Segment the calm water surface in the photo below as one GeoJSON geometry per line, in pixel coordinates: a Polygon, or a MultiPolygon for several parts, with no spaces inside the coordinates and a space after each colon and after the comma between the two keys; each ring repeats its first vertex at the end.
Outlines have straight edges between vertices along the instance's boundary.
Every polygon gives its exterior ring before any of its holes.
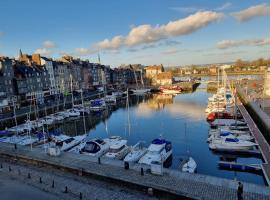
{"type": "MultiPolygon", "coordinates": [[[[148,146],[154,138],[162,137],[172,142],[173,148],[173,160],[171,168],[177,168],[180,162],[180,158],[188,155],[187,151],[196,160],[198,167],[197,172],[203,174],[240,180],[260,184],[265,184],[262,176],[260,175],[243,172],[237,172],[218,169],[217,163],[222,155],[215,154],[209,150],[207,141],[209,125],[205,120],[206,116],[204,111],[207,105],[207,99],[212,94],[199,90],[193,93],[180,94],[176,96],[166,95],[154,94],[149,97],[131,97],[130,102],[129,113],[123,101],[122,105],[110,113],[100,114],[86,118],[88,138],[103,138],[114,135],[118,135],[127,139],[129,145],[133,145],[140,141],[145,141],[148,146]],[[128,114],[131,122],[128,124],[128,114]],[[130,124],[130,130],[128,125],[130,124]]],[[[63,124],[59,128],[73,135],[84,133],[82,118],[80,120],[63,124]]],[[[243,158],[237,157],[238,162],[253,164],[256,163],[261,163],[261,159],[249,157],[243,158]]]]}

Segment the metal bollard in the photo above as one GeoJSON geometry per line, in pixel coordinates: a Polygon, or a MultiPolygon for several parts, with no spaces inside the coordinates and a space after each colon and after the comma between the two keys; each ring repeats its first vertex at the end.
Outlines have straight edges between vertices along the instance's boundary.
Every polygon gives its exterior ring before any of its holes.
{"type": "Polygon", "coordinates": [[[28,179],[31,179],[31,176],[29,172],[28,175],[28,179]]]}
{"type": "Polygon", "coordinates": [[[40,177],[39,180],[40,183],[42,183],[42,177],[40,177]]]}
{"type": "Polygon", "coordinates": [[[128,162],[124,162],[124,167],[127,171],[129,168],[129,163],[128,162]]]}
{"type": "Polygon", "coordinates": [[[52,188],[56,187],[55,186],[54,179],[52,183],[52,188]]]}
{"type": "Polygon", "coordinates": [[[153,194],[153,188],[148,188],[147,192],[149,196],[153,196],[154,192],[153,194]]]}
{"type": "Polygon", "coordinates": [[[17,144],[15,142],[14,147],[16,151],[17,148],[17,144]]]}
{"type": "Polygon", "coordinates": [[[68,189],[66,185],[65,187],[65,189],[64,193],[68,193],[68,189]]]}
{"type": "Polygon", "coordinates": [[[79,198],[82,199],[82,193],[80,191],[79,198]]]}
{"type": "Polygon", "coordinates": [[[145,175],[144,174],[144,171],[142,167],[141,169],[141,176],[145,175]]]}
{"type": "Polygon", "coordinates": [[[101,161],[99,156],[98,159],[98,164],[101,164],[101,161]]]}
{"type": "Polygon", "coordinates": [[[11,167],[9,166],[8,170],[9,168],[9,172],[11,172],[11,167]]]}

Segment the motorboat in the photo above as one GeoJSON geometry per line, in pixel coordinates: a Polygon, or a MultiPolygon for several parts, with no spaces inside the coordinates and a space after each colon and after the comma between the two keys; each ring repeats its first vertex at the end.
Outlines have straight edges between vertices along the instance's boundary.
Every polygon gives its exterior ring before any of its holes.
{"type": "Polygon", "coordinates": [[[134,95],[135,94],[140,95],[149,93],[150,91],[150,89],[146,89],[142,88],[141,89],[137,88],[138,89],[133,89],[129,90],[132,91],[134,95]]]}
{"type": "Polygon", "coordinates": [[[210,135],[210,137],[206,140],[209,142],[210,142],[216,139],[224,139],[229,138],[234,139],[236,138],[240,140],[246,141],[250,141],[254,139],[251,135],[247,135],[246,133],[246,135],[242,134],[243,135],[238,135],[238,136],[233,134],[229,132],[221,132],[219,133],[210,135]]]}
{"type": "Polygon", "coordinates": [[[164,94],[178,94],[182,92],[182,88],[176,86],[171,88],[159,87],[159,90],[164,94]]]}
{"type": "Polygon", "coordinates": [[[239,120],[229,119],[218,119],[214,120],[211,124],[211,128],[213,125],[214,127],[225,126],[245,126],[247,125],[246,122],[244,122],[239,120]]]}
{"type": "Polygon", "coordinates": [[[190,158],[183,164],[182,169],[183,172],[193,173],[195,172],[197,168],[197,164],[193,158],[192,157],[188,157],[190,158]]]}
{"type": "Polygon", "coordinates": [[[161,164],[163,164],[172,154],[172,146],[171,142],[164,139],[154,139],[148,148],[146,153],[139,161],[140,165],[141,164],[151,165],[152,162],[158,162],[161,164]]]}
{"type": "Polygon", "coordinates": [[[72,109],[67,110],[69,114],[69,117],[76,117],[80,116],[80,112],[76,109],[72,108],[72,109]]]}
{"type": "Polygon", "coordinates": [[[141,157],[144,156],[147,150],[147,148],[145,148],[143,144],[145,143],[142,142],[138,142],[138,143],[131,147],[131,151],[128,153],[124,159],[124,162],[133,163],[138,162],[141,157]]]}
{"type": "Polygon", "coordinates": [[[104,100],[105,99],[94,99],[96,100],[91,100],[90,103],[90,111],[101,111],[106,109],[106,104],[104,100]]]}
{"type": "Polygon", "coordinates": [[[12,128],[6,129],[10,132],[15,133],[20,133],[18,134],[23,133],[25,132],[24,127],[17,125],[19,126],[10,127],[12,128]]]}
{"type": "Polygon", "coordinates": [[[116,96],[112,95],[106,95],[104,98],[105,103],[111,105],[116,105],[117,101],[117,100],[116,96]]]}
{"type": "Polygon", "coordinates": [[[215,135],[221,133],[219,132],[223,133],[228,132],[234,135],[238,135],[236,136],[243,135],[250,135],[250,131],[234,130],[229,129],[229,127],[220,127],[222,128],[214,129],[210,129],[209,131],[209,135],[215,135]]]}
{"type": "Polygon", "coordinates": [[[55,113],[50,115],[55,121],[62,121],[64,119],[63,115],[57,114],[59,113],[55,113]]]}
{"type": "Polygon", "coordinates": [[[86,136],[84,135],[76,136],[72,137],[65,135],[62,134],[57,136],[54,135],[50,137],[51,141],[47,144],[45,144],[45,148],[49,146],[57,146],[62,151],[67,151],[80,143],[86,136]]]}
{"type": "Polygon", "coordinates": [[[121,91],[114,91],[116,92],[112,92],[112,96],[118,97],[122,97],[124,93],[121,91]]]}
{"type": "Polygon", "coordinates": [[[78,151],[82,154],[90,155],[91,156],[100,157],[109,151],[110,145],[110,143],[101,139],[93,139],[95,140],[88,141],[84,143],[84,146],[78,151]]]}
{"type": "Polygon", "coordinates": [[[68,118],[70,116],[68,111],[61,111],[56,114],[63,116],[64,119],[68,118]]]}
{"type": "Polygon", "coordinates": [[[81,105],[76,105],[75,107],[74,105],[74,110],[75,110],[81,114],[79,115],[86,115],[90,114],[90,109],[85,107],[81,105]]]}
{"type": "Polygon", "coordinates": [[[41,119],[42,123],[45,125],[50,125],[54,123],[54,119],[50,116],[46,116],[42,118],[41,119]]]}
{"type": "Polygon", "coordinates": [[[105,155],[105,157],[110,158],[112,158],[122,160],[130,151],[130,147],[127,146],[127,140],[120,140],[116,142],[110,146],[109,150],[105,155]]]}
{"type": "Polygon", "coordinates": [[[213,141],[209,144],[209,148],[213,150],[220,149],[238,150],[248,150],[253,148],[258,145],[257,144],[249,141],[240,140],[236,138],[227,138],[223,139],[219,139],[211,140],[213,141]]]}
{"type": "Polygon", "coordinates": [[[15,144],[24,145],[29,145],[38,141],[38,138],[33,136],[28,135],[24,135],[16,136],[14,135],[10,137],[4,137],[0,138],[0,142],[15,144]]]}

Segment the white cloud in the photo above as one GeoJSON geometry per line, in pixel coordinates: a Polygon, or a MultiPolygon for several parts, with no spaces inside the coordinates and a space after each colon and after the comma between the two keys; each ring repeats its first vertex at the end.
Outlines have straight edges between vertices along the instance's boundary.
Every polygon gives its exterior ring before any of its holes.
{"type": "Polygon", "coordinates": [[[258,39],[242,40],[223,40],[217,43],[217,47],[220,49],[224,49],[236,47],[243,46],[259,46],[270,45],[270,37],[268,38],[258,39]]]}
{"type": "Polygon", "coordinates": [[[53,49],[57,47],[55,43],[53,41],[47,40],[42,43],[42,47],[37,49],[36,49],[34,53],[39,54],[44,56],[48,56],[52,54],[53,53],[52,50],[53,49]]]}
{"type": "Polygon", "coordinates": [[[170,7],[171,10],[173,10],[186,13],[192,13],[204,10],[204,8],[190,7],[170,7]]]}
{"type": "MultiPolygon", "coordinates": [[[[170,7],[169,9],[177,11],[184,13],[194,13],[199,11],[203,11],[207,9],[203,7],[170,7]]],[[[211,10],[216,11],[223,11],[229,8],[229,6],[230,8],[232,4],[229,2],[224,3],[222,6],[215,8],[211,9],[211,10]]]]}
{"type": "Polygon", "coordinates": [[[228,9],[230,7],[231,7],[232,4],[229,2],[227,2],[222,5],[222,6],[215,9],[213,10],[218,11],[222,11],[228,9]]]}
{"type": "Polygon", "coordinates": [[[38,54],[40,54],[44,56],[47,56],[51,54],[51,51],[49,49],[45,48],[39,48],[33,53],[38,54]]]}
{"type": "Polygon", "coordinates": [[[86,56],[90,54],[96,53],[98,51],[88,48],[75,48],[75,50],[74,55],[79,56],[86,56]]]}
{"type": "Polygon", "coordinates": [[[49,48],[47,49],[51,48],[55,48],[56,46],[56,44],[52,41],[48,40],[43,42],[43,47],[45,48],[49,48]]]}
{"type": "Polygon", "coordinates": [[[98,49],[117,49],[124,46],[133,46],[143,44],[152,43],[164,39],[189,34],[198,30],[204,27],[213,22],[221,20],[224,16],[223,13],[219,13],[210,11],[204,11],[202,12],[198,12],[189,16],[185,18],[170,22],[164,25],[158,26],[160,25],[152,26],[147,24],[138,26],[131,29],[127,36],[123,36],[119,35],[112,38],[111,40],[107,39],[97,43],[95,46],[98,49]]]}
{"type": "Polygon", "coordinates": [[[233,16],[241,22],[247,21],[252,19],[253,18],[261,16],[270,16],[270,6],[268,4],[264,3],[259,5],[253,6],[252,6],[244,10],[237,12],[232,13],[232,17],[233,16]]]}
{"type": "Polygon", "coordinates": [[[179,53],[179,50],[175,48],[170,48],[172,49],[168,49],[162,52],[162,54],[168,55],[177,53],[178,51],[179,53]]]}

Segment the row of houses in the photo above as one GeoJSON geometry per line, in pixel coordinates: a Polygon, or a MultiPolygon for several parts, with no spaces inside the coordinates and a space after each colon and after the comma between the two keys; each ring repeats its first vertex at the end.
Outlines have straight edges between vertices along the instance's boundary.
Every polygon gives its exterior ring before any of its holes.
{"type": "Polygon", "coordinates": [[[144,76],[143,68],[141,65],[139,70],[134,66],[130,65],[113,69],[109,66],[98,63],[92,63],[87,60],[76,59],[70,56],[63,56],[62,58],[55,60],[36,54],[30,55],[20,52],[18,59],[4,57],[0,57],[0,111],[10,108],[14,101],[21,105],[24,102],[29,102],[30,99],[34,99],[38,104],[43,104],[47,97],[51,97],[60,93],[69,93],[78,90],[89,91],[102,85],[115,86],[119,86],[136,83],[135,76],[137,79],[144,76]]]}

